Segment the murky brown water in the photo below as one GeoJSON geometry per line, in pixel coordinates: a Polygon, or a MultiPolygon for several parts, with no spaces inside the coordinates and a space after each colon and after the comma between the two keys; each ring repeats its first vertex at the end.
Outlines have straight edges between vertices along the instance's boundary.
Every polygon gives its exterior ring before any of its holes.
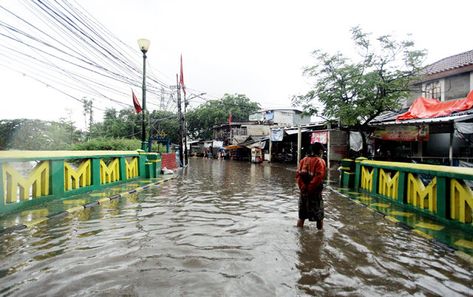
{"type": "Polygon", "coordinates": [[[190,167],[183,176],[138,194],[87,211],[78,216],[48,222],[48,225],[0,236],[0,295],[11,296],[303,296],[307,295],[374,296],[471,296],[473,280],[472,266],[445,250],[435,246],[430,242],[390,223],[373,213],[349,200],[327,191],[325,229],[319,232],[311,222],[302,230],[294,227],[297,215],[297,192],[294,181],[294,172],[282,167],[257,165],[239,162],[199,159],[191,159],[190,167]]]}

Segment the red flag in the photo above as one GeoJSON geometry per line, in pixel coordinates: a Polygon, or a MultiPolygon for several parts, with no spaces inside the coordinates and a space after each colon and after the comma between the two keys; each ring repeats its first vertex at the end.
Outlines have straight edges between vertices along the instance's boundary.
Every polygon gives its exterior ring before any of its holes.
{"type": "Polygon", "coordinates": [[[181,53],[180,60],[180,78],[179,82],[184,94],[185,95],[186,95],[186,91],[184,82],[183,67],[182,59],[182,55],[181,53]]]}
{"type": "Polygon", "coordinates": [[[132,95],[134,107],[137,113],[140,113],[142,110],[142,108],[138,100],[133,91],[132,89],[132,95]]]}
{"type": "Polygon", "coordinates": [[[231,125],[232,121],[232,115],[230,111],[229,113],[228,120],[228,124],[231,125]]]}

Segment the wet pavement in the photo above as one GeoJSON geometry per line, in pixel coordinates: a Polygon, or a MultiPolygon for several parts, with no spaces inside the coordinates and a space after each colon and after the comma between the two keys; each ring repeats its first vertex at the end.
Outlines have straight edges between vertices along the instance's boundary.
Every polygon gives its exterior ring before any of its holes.
{"type": "MultiPolygon", "coordinates": [[[[329,190],[324,191],[326,210],[324,230],[320,231],[310,221],[303,230],[296,228],[298,191],[294,181],[294,168],[283,165],[265,165],[223,160],[191,159],[190,166],[174,179],[153,185],[142,191],[126,195],[83,210],[30,225],[26,228],[0,234],[0,295],[6,296],[324,296],[472,296],[473,272],[471,263],[458,256],[451,250],[396,224],[386,218],[402,218],[394,213],[385,215],[362,205],[362,197],[347,198],[329,190]]],[[[29,216],[24,212],[22,216],[2,222],[3,226],[25,222],[29,216]]],[[[36,209],[37,214],[46,210],[36,209]]]]}

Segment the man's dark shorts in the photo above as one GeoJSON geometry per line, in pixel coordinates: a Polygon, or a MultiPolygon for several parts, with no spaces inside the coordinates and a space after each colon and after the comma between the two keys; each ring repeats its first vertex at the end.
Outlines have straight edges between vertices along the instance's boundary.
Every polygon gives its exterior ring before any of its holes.
{"type": "Polygon", "coordinates": [[[310,221],[319,221],[323,220],[324,216],[324,205],[322,197],[322,187],[313,193],[301,193],[299,200],[299,219],[303,220],[307,219],[310,221]]]}

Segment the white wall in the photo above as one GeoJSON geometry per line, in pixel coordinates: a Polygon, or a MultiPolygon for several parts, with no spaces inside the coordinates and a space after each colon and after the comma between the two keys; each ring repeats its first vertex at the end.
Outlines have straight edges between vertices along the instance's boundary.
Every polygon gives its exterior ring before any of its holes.
{"type": "Polygon", "coordinates": [[[250,136],[255,135],[253,136],[269,135],[269,126],[265,125],[247,125],[247,135],[250,136]]]}

